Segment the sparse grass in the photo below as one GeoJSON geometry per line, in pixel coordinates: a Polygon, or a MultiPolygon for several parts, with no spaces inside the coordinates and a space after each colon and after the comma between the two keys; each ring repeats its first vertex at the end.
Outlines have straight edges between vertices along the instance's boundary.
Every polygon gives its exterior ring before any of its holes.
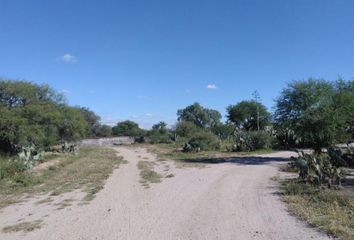
{"type": "Polygon", "coordinates": [[[139,161],[137,165],[137,166],[140,171],[140,175],[142,179],[140,182],[141,182],[143,186],[148,187],[149,187],[149,183],[157,183],[161,182],[162,175],[153,170],[154,166],[154,162],[143,161],[139,161]]]}
{"type": "Polygon", "coordinates": [[[22,173],[19,179],[15,178],[7,179],[2,179],[0,182],[0,207],[6,206],[10,198],[17,199],[23,194],[26,193],[30,194],[35,193],[46,193],[51,192],[51,196],[59,195],[65,192],[69,192],[76,189],[81,189],[89,195],[86,199],[93,199],[94,195],[101,189],[105,181],[114,168],[123,162],[122,157],[118,157],[116,153],[113,149],[96,147],[92,147],[88,148],[82,148],[78,155],[62,155],[59,160],[58,164],[49,168],[39,175],[25,173],[22,177],[22,173]]]}
{"type": "Polygon", "coordinates": [[[61,210],[67,207],[72,206],[72,202],[75,200],[72,199],[66,199],[61,202],[54,205],[58,206],[57,210],[61,210]]]}
{"type": "Polygon", "coordinates": [[[39,205],[42,204],[49,203],[53,201],[53,199],[49,197],[47,198],[46,198],[42,200],[36,202],[35,204],[39,205]]]}
{"type": "Polygon", "coordinates": [[[247,156],[272,153],[276,151],[268,149],[263,149],[251,152],[235,152],[213,151],[190,152],[188,153],[182,152],[180,148],[175,144],[144,144],[143,146],[149,151],[157,155],[159,161],[166,161],[166,159],[175,160],[179,167],[192,167],[203,168],[205,165],[205,163],[216,163],[220,162],[225,161],[234,157],[247,156]]]}
{"type": "Polygon", "coordinates": [[[26,232],[30,232],[37,229],[40,229],[42,226],[43,221],[41,220],[35,220],[37,221],[28,222],[24,222],[9,226],[4,227],[2,230],[5,233],[17,232],[21,231],[26,232]]]}
{"type": "Polygon", "coordinates": [[[288,203],[288,210],[319,229],[328,233],[333,234],[345,240],[354,239],[354,197],[345,195],[339,191],[328,189],[321,189],[293,180],[291,180],[284,183],[284,201],[288,203]]]}

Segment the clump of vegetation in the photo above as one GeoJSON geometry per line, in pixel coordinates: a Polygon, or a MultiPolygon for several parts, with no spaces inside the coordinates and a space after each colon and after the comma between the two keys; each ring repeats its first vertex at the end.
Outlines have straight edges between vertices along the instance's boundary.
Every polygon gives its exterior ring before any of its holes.
{"type": "Polygon", "coordinates": [[[171,143],[173,138],[172,135],[172,131],[167,128],[167,124],[164,122],[160,122],[158,123],[153,125],[151,130],[147,132],[147,137],[149,142],[153,144],[162,143],[171,143]]]}
{"type": "Polygon", "coordinates": [[[274,117],[275,121],[275,128],[281,139],[284,145],[284,139],[287,145],[293,145],[313,148],[317,153],[321,152],[322,148],[326,148],[338,143],[345,143],[354,141],[354,81],[345,81],[340,79],[334,83],[320,79],[310,79],[306,81],[296,81],[289,83],[287,87],[282,91],[276,102],[276,109],[274,117]],[[292,136],[286,136],[287,132],[292,134],[292,136]]]}
{"type": "Polygon", "coordinates": [[[21,231],[26,232],[30,232],[41,228],[43,224],[43,221],[41,220],[34,220],[36,221],[28,222],[24,222],[9,226],[4,227],[2,230],[5,233],[17,232],[21,231]]]}
{"type": "Polygon", "coordinates": [[[299,169],[299,178],[303,181],[310,183],[314,185],[320,186],[325,184],[330,188],[334,186],[338,186],[341,184],[342,174],[341,169],[336,167],[333,163],[333,159],[329,155],[325,154],[315,155],[317,154],[307,154],[303,152],[300,152],[300,156],[297,158],[292,158],[292,162],[293,166],[299,169]]]}
{"type": "Polygon", "coordinates": [[[231,151],[244,152],[254,151],[262,149],[268,149],[272,148],[274,140],[272,136],[268,133],[264,131],[254,131],[248,132],[243,131],[235,133],[234,138],[234,143],[232,147],[231,151]]]}
{"type": "Polygon", "coordinates": [[[220,148],[220,141],[212,132],[206,131],[200,131],[199,133],[189,139],[187,143],[183,146],[183,151],[185,152],[189,152],[196,151],[196,152],[208,150],[219,150],[220,148]]]}
{"type": "Polygon", "coordinates": [[[145,132],[144,130],[140,128],[138,124],[132,121],[128,120],[120,122],[118,122],[117,125],[112,128],[112,134],[115,136],[125,136],[136,137],[136,138],[140,137],[144,137],[146,133],[145,132]]]}

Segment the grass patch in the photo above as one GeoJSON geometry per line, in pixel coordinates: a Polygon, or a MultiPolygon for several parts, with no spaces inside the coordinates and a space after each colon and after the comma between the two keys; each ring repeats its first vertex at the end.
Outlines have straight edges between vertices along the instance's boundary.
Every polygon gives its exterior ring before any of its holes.
{"type": "Polygon", "coordinates": [[[289,211],[300,217],[302,219],[321,230],[339,237],[346,240],[354,239],[354,197],[352,196],[343,195],[340,191],[329,189],[320,189],[307,184],[292,180],[285,182],[283,187],[284,191],[284,200],[288,205],[289,211]]]}
{"type": "Polygon", "coordinates": [[[143,186],[148,187],[149,185],[149,183],[157,183],[161,182],[162,175],[153,170],[155,162],[141,161],[139,161],[137,165],[137,166],[140,171],[140,175],[142,179],[141,182],[143,186]]]}
{"type": "Polygon", "coordinates": [[[21,231],[26,232],[30,232],[37,229],[40,229],[42,226],[43,221],[41,220],[35,220],[37,221],[28,222],[24,222],[9,226],[4,227],[2,230],[5,233],[17,232],[21,231]]]}
{"type": "Polygon", "coordinates": [[[107,148],[93,147],[81,148],[78,155],[63,155],[59,157],[59,162],[55,167],[51,167],[39,175],[32,174],[25,172],[10,178],[5,178],[0,180],[0,206],[6,206],[6,202],[2,201],[6,198],[8,202],[11,197],[14,199],[19,198],[22,194],[26,193],[30,194],[35,193],[46,193],[51,192],[51,196],[59,195],[62,193],[72,191],[76,189],[81,189],[89,195],[90,195],[90,199],[102,188],[106,179],[112,172],[114,168],[123,162],[122,157],[118,157],[115,150],[107,148]]]}
{"type": "Polygon", "coordinates": [[[263,149],[251,152],[236,152],[214,151],[188,152],[182,152],[179,146],[175,144],[142,144],[143,147],[154,154],[156,154],[159,160],[157,161],[164,161],[167,159],[173,160],[177,162],[179,167],[195,167],[200,168],[204,167],[206,163],[219,163],[227,161],[229,159],[238,157],[243,156],[248,156],[264,154],[276,152],[276,151],[268,149],[263,149]]]}

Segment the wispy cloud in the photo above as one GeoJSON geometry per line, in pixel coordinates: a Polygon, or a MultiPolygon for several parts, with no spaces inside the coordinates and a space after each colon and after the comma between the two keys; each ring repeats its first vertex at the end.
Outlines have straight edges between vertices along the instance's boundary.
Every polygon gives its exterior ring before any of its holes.
{"type": "Polygon", "coordinates": [[[63,89],[59,91],[61,93],[65,95],[71,94],[71,92],[70,91],[66,89],[63,89]]]}
{"type": "Polygon", "coordinates": [[[146,113],[144,116],[148,118],[152,118],[154,115],[150,113],[146,113]]]}
{"type": "Polygon", "coordinates": [[[208,89],[217,89],[217,86],[214,84],[209,84],[205,87],[208,89]]]}
{"type": "Polygon", "coordinates": [[[140,95],[136,97],[139,99],[146,100],[151,100],[154,98],[150,96],[140,95]]]}
{"type": "Polygon", "coordinates": [[[76,63],[78,61],[76,57],[68,53],[64,54],[62,57],[61,55],[61,60],[66,63],[76,63]]]}

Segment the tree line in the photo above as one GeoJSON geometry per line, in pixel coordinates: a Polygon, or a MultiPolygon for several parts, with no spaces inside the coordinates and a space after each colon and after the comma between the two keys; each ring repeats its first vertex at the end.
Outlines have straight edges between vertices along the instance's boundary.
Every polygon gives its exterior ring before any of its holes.
{"type": "Polygon", "coordinates": [[[34,145],[40,148],[48,148],[53,145],[69,141],[76,141],[83,138],[92,137],[127,136],[135,137],[138,142],[147,141],[153,143],[177,143],[186,151],[217,150],[242,151],[250,151],[262,148],[287,147],[311,147],[317,151],[337,143],[348,143],[354,141],[354,81],[347,81],[340,79],[336,81],[328,81],[321,79],[310,79],[298,81],[292,81],[282,90],[275,102],[275,110],[273,114],[261,103],[257,97],[234,104],[227,107],[227,122],[221,122],[222,116],[217,110],[207,108],[195,103],[177,111],[177,122],[174,126],[169,128],[165,122],[156,123],[150,130],[141,129],[137,123],[129,120],[120,122],[112,127],[100,123],[100,117],[88,108],[69,106],[66,102],[65,97],[47,85],[40,85],[24,81],[0,80],[0,150],[6,152],[15,152],[20,146],[34,145]]]}

